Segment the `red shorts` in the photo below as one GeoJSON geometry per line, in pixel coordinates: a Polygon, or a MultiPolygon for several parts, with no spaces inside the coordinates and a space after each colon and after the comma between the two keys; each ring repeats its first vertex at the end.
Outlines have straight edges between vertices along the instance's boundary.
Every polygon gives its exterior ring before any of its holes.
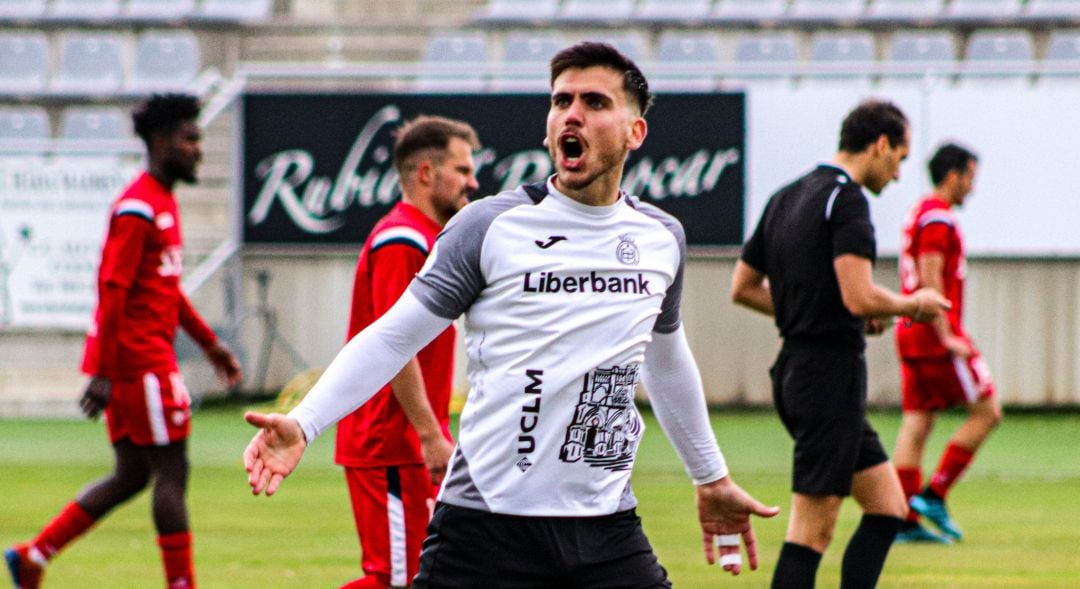
{"type": "Polygon", "coordinates": [[[956,357],[909,360],[901,360],[902,380],[902,406],[905,411],[932,411],[970,404],[995,396],[994,383],[987,367],[981,356],[977,353],[967,359],[956,357]]]}
{"type": "Polygon", "coordinates": [[[362,553],[361,566],[366,575],[379,577],[384,583],[395,586],[408,586],[418,570],[419,557],[439,487],[432,484],[430,472],[422,465],[383,467],[346,467],[345,472],[362,553]]]}
{"type": "Polygon", "coordinates": [[[112,385],[111,399],[105,410],[105,416],[111,443],[127,438],[137,446],[163,446],[178,441],[187,439],[190,433],[190,397],[180,373],[146,373],[141,379],[125,380],[113,380],[112,385]]]}

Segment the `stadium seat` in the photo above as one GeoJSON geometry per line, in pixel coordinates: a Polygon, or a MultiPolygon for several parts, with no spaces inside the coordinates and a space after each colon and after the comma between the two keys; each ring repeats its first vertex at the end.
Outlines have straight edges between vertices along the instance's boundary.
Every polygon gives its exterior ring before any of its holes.
{"type": "Polygon", "coordinates": [[[120,87],[124,78],[124,66],[122,60],[122,40],[114,33],[66,33],[61,39],[59,71],[53,81],[53,89],[59,94],[106,94],[115,93],[120,87]]]}
{"type": "Polygon", "coordinates": [[[975,32],[970,36],[961,68],[961,75],[957,82],[964,86],[977,84],[981,87],[1003,87],[1022,88],[1028,85],[1028,77],[1032,69],[1034,54],[1033,40],[1027,31],[1016,29],[1002,29],[975,32]]]}
{"type": "Polygon", "coordinates": [[[768,23],[781,18],[787,9],[789,0],[717,0],[711,15],[712,20],[723,22],[730,21],[760,23],[768,23]]]}
{"type": "Polygon", "coordinates": [[[641,0],[632,16],[635,21],[646,23],[651,22],[667,23],[674,22],[696,22],[704,19],[709,15],[713,0],[641,0]]]}
{"type": "Polygon", "coordinates": [[[198,74],[201,66],[199,43],[194,33],[187,31],[175,32],[147,32],[140,36],[136,45],[134,66],[128,86],[132,92],[144,92],[168,90],[181,90],[198,74]]]}
{"type": "Polygon", "coordinates": [[[202,0],[202,4],[197,10],[196,15],[200,18],[211,20],[247,22],[256,22],[268,19],[271,15],[272,0],[202,0]]]}
{"type": "Polygon", "coordinates": [[[130,122],[128,114],[121,108],[108,106],[104,107],[71,106],[64,109],[61,119],[60,139],[67,141],[114,141],[131,139],[130,122]]]}
{"type": "Polygon", "coordinates": [[[714,91],[718,88],[717,77],[720,55],[720,43],[715,34],[706,32],[688,32],[671,30],[660,34],[656,42],[651,67],[645,66],[645,73],[650,82],[650,87],[656,92],[697,92],[714,91]]]}
{"type": "Polygon", "coordinates": [[[135,20],[153,20],[166,21],[182,19],[192,15],[195,10],[195,0],[129,0],[124,8],[123,17],[135,20]]]}
{"type": "Polygon", "coordinates": [[[546,93],[550,90],[549,62],[552,57],[567,45],[560,33],[532,33],[521,31],[508,32],[503,41],[503,55],[501,71],[492,81],[490,89],[501,92],[546,93]]]}
{"type": "Polygon", "coordinates": [[[551,20],[557,15],[559,0],[490,0],[487,4],[478,14],[478,20],[522,22],[542,22],[551,20]]]}
{"type": "Polygon", "coordinates": [[[24,32],[22,33],[0,33],[0,92],[8,94],[21,94],[41,92],[46,88],[49,74],[49,43],[47,35],[43,32],[24,32]]]}
{"type": "Polygon", "coordinates": [[[47,146],[51,139],[50,123],[46,108],[38,106],[18,106],[14,107],[0,107],[0,146],[7,147],[18,146],[36,146],[39,150],[47,146]]]}
{"type": "Polygon", "coordinates": [[[781,32],[779,33],[752,33],[743,35],[737,39],[734,52],[733,75],[724,82],[732,85],[769,86],[789,86],[799,62],[798,39],[794,32],[781,32]]]}
{"type": "Polygon", "coordinates": [[[866,0],[794,0],[788,15],[789,19],[818,21],[819,20],[854,20],[861,17],[866,8],[866,0]]]}
{"type": "Polygon", "coordinates": [[[870,75],[874,73],[877,66],[874,35],[865,31],[845,31],[843,32],[824,32],[815,34],[811,41],[809,61],[811,75],[804,78],[804,85],[829,84],[841,83],[852,88],[865,89],[869,87],[871,79],[870,75]]]}
{"type": "Polygon", "coordinates": [[[928,21],[935,18],[942,13],[944,0],[871,0],[866,13],[866,19],[873,21],[928,21]]]}
{"type": "Polygon", "coordinates": [[[633,14],[635,0],[564,0],[558,15],[558,20],[569,21],[601,22],[606,23],[627,21],[633,14]]]}
{"type": "Polygon", "coordinates": [[[119,0],[53,0],[46,14],[47,17],[66,20],[76,20],[80,19],[97,20],[112,18],[118,14],[120,5],[119,0]]]}
{"type": "Polygon", "coordinates": [[[1080,29],[1058,30],[1051,33],[1047,41],[1046,52],[1040,66],[1038,83],[1040,87],[1061,86],[1080,87],[1080,29]]]}
{"type": "Polygon", "coordinates": [[[1020,14],[1021,0],[953,0],[945,7],[944,16],[950,19],[969,20],[1000,20],[1014,18],[1020,14]]]}
{"type": "Polygon", "coordinates": [[[954,34],[946,30],[914,30],[895,33],[890,41],[883,69],[883,75],[880,82],[881,87],[918,85],[933,82],[950,81],[956,66],[956,47],[954,34]],[[939,74],[930,78],[926,75],[935,73],[939,74]]]}
{"type": "Polygon", "coordinates": [[[1080,19],[1080,0],[1028,0],[1023,9],[1022,17],[1040,19],[1080,19]]]}
{"type": "Polygon", "coordinates": [[[643,33],[639,31],[616,31],[614,32],[604,31],[587,35],[586,40],[608,43],[625,55],[636,62],[644,61],[647,55],[647,48],[649,44],[643,33]]]}
{"type": "Polygon", "coordinates": [[[0,0],[0,18],[9,19],[25,19],[29,20],[40,17],[44,14],[46,6],[46,0],[0,0]]]}
{"type": "Polygon", "coordinates": [[[417,81],[417,90],[428,92],[460,92],[481,91],[486,85],[484,78],[488,68],[488,60],[487,37],[483,33],[471,32],[437,34],[430,38],[422,59],[422,70],[417,81]]]}

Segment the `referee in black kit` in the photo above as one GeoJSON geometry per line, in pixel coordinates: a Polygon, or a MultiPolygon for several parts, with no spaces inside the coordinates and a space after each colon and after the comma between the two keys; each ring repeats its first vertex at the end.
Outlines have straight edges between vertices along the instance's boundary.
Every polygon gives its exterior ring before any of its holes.
{"type": "Polygon", "coordinates": [[[794,440],[793,495],[789,524],[771,587],[776,588],[813,588],[820,558],[830,543],[843,498],[852,494],[865,514],[847,547],[842,563],[841,588],[874,587],[907,507],[898,477],[866,415],[865,333],[881,333],[881,318],[903,314],[917,321],[930,321],[949,305],[945,299],[928,288],[903,297],[873,283],[872,270],[877,247],[864,188],[876,194],[899,175],[899,166],[909,153],[910,129],[906,116],[890,102],[866,101],[849,113],[842,125],[837,155],[772,195],[754,232],[745,245],[733,275],[732,294],[734,301],[774,317],[784,344],[771,372],[774,400],[782,422],[794,440]]]}

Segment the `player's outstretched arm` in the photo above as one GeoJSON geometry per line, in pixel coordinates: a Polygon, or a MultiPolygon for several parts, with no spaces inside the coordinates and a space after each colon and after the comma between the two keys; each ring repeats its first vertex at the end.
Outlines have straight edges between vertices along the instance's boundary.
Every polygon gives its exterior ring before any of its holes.
{"type": "Polygon", "coordinates": [[[297,420],[280,414],[263,414],[255,412],[247,412],[244,419],[253,426],[260,428],[247,447],[243,455],[245,467],[248,473],[248,481],[254,495],[265,492],[267,496],[273,495],[283,481],[297,466],[306,448],[305,434],[297,420]]]}
{"type": "Polygon", "coordinates": [[[719,561],[724,570],[737,576],[742,568],[738,538],[741,537],[745,545],[751,570],[756,570],[758,566],[758,555],[757,544],[750,517],[755,516],[772,518],[780,512],[779,506],[768,507],[756,500],[732,481],[729,475],[718,480],[697,486],[697,505],[699,521],[701,526],[705,558],[709,564],[715,564],[719,554],[719,561]]]}

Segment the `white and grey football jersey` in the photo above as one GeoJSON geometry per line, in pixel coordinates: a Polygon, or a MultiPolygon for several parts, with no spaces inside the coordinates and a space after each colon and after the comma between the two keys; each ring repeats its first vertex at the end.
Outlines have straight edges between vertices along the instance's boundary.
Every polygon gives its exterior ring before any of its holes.
{"type": "Polygon", "coordinates": [[[460,421],[458,444],[439,498],[446,503],[504,514],[535,516],[581,516],[610,514],[636,505],[629,483],[630,472],[644,427],[633,401],[641,363],[653,332],[670,333],[679,328],[685,239],[681,225],[670,215],[624,194],[615,205],[601,207],[585,206],[556,191],[550,181],[473,202],[453,218],[439,237],[426,264],[409,290],[432,314],[453,319],[464,313],[470,390],[460,421]]]}

